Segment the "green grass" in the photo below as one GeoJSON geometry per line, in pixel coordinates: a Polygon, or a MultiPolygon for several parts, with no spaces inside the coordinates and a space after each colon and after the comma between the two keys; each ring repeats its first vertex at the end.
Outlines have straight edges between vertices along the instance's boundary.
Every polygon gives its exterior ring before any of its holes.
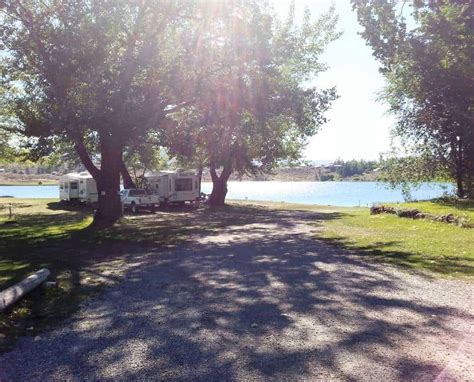
{"type": "Polygon", "coordinates": [[[43,267],[49,268],[58,282],[58,289],[37,289],[12,308],[0,314],[0,333],[5,335],[0,337],[0,352],[9,349],[17,336],[25,334],[34,334],[53,324],[76,309],[80,300],[97,291],[88,286],[82,286],[78,283],[79,275],[84,267],[76,256],[71,256],[74,239],[92,220],[90,211],[68,210],[61,209],[55,199],[24,199],[0,198],[0,290],[5,288],[19,281],[29,274],[43,267]],[[13,219],[9,219],[9,208],[12,204],[13,219]]]}
{"type": "MultiPolygon", "coordinates": [[[[343,210],[341,218],[325,222],[322,226],[323,231],[321,237],[330,242],[355,250],[372,257],[377,260],[412,268],[425,270],[452,277],[474,277],[474,228],[462,228],[452,224],[427,220],[415,220],[387,214],[371,215],[368,208],[351,208],[343,210]]],[[[421,211],[438,215],[451,213],[457,216],[462,216],[474,221],[474,201],[440,201],[405,203],[397,205],[401,208],[415,208],[421,211]]]]}

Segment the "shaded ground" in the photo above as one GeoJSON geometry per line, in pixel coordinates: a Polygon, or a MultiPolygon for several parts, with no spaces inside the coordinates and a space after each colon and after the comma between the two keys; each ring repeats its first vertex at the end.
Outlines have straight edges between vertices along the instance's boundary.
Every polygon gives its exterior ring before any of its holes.
{"type": "MultiPolygon", "coordinates": [[[[333,380],[468,380],[473,374],[473,286],[468,282],[436,279],[419,274],[410,274],[388,265],[367,263],[364,258],[345,249],[316,240],[314,222],[339,218],[338,212],[269,211],[248,207],[229,217],[229,211],[207,214],[186,212],[170,217],[165,213],[135,218],[143,229],[140,239],[148,244],[146,253],[123,255],[127,273],[119,283],[85,306],[62,327],[54,331],[21,340],[14,351],[0,356],[0,379],[27,380],[35,379],[118,380],[142,379],[189,380],[289,380],[300,379],[333,380]],[[166,247],[152,245],[154,238],[164,229],[180,238],[166,247]],[[206,228],[200,227],[206,215],[206,228]]],[[[123,232],[123,244],[128,241],[127,230],[123,232]]]]}

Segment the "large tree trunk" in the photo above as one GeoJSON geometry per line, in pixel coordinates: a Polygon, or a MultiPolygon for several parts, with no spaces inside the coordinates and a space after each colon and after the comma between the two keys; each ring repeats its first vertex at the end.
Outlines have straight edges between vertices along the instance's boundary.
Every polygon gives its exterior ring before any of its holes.
{"type": "Polygon", "coordinates": [[[201,197],[202,180],[203,169],[203,165],[201,165],[203,164],[199,165],[198,169],[198,173],[197,175],[199,179],[199,194],[201,197]]]}
{"type": "Polygon", "coordinates": [[[212,206],[223,206],[225,203],[225,199],[228,191],[227,187],[227,183],[230,176],[232,172],[230,166],[224,167],[222,171],[220,176],[217,175],[216,169],[214,165],[210,165],[210,172],[213,184],[213,188],[211,194],[209,198],[209,204],[212,206]]]}
{"type": "Polygon", "coordinates": [[[104,226],[109,226],[116,222],[122,215],[122,210],[120,198],[120,177],[122,165],[122,150],[118,149],[112,145],[107,143],[101,143],[101,164],[100,177],[96,179],[99,196],[99,200],[98,209],[94,217],[93,225],[104,226]]]}
{"type": "Polygon", "coordinates": [[[460,137],[457,138],[456,157],[456,177],[457,191],[457,195],[460,199],[465,197],[464,183],[463,185],[464,179],[464,167],[463,148],[462,143],[463,143],[460,137]]]}
{"type": "Polygon", "coordinates": [[[116,222],[122,215],[122,211],[120,197],[120,177],[122,161],[122,149],[114,146],[112,142],[108,142],[107,138],[101,137],[101,166],[100,170],[95,166],[91,159],[83,142],[82,137],[75,137],[75,148],[83,164],[96,181],[99,198],[98,208],[94,217],[94,226],[101,227],[109,226],[116,222]]]}
{"type": "Polygon", "coordinates": [[[122,159],[121,168],[121,174],[123,182],[123,185],[125,189],[135,188],[136,187],[134,182],[125,164],[122,159]]]}
{"type": "Polygon", "coordinates": [[[456,195],[457,193],[458,198],[464,198],[465,195],[463,183],[463,179],[462,175],[457,174],[456,179],[457,186],[457,190],[456,195]]]}
{"type": "Polygon", "coordinates": [[[209,198],[209,204],[212,206],[221,206],[225,204],[225,199],[228,191],[227,187],[227,183],[225,180],[225,182],[219,179],[218,181],[214,182],[213,181],[213,186],[212,191],[209,198]]]}

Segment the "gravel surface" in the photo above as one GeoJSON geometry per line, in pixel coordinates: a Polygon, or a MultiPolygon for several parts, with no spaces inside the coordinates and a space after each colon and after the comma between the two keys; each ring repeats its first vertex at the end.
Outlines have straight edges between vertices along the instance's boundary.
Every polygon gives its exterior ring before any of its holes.
{"type": "Polygon", "coordinates": [[[310,213],[278,212],[257,223],[229,225],[214,234],[192,237],[187,245],[159,253],[149,253],[128,258],[128,270],[122,281],[86,305],[60,328],[35,338],[22,338],[13,352],[0,355],[0,380],[203,380],[310,380],[425,381],[470,380],[474,376],[473,303],[473,284],[465,281],[444,280],[402,271],[394,267],[366,261],[365,257],[314,240],[314,227],[307,224],[318,218],[310,213]]]}

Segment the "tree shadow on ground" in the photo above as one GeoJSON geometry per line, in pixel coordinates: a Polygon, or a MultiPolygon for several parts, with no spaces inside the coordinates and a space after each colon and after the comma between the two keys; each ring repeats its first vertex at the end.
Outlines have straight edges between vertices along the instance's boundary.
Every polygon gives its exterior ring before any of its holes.
{"type": "Polygon", "coordinates": [[[451,275],[455,274],[463,276],[470,276],[474,275],[474,259],[467,258],[459,259],[455,257],[445,256],[432,256],[404,251],[397,251],[390,248],[398,243],[398,241],[382,241],[367,245],[355,245],[351,240],[346,237],[333,237],[329,238],[319,237],[315,237],[315,241],[320,241],[350,251],[355,254],[366,257],[369,261],[381,262],[398,266],[415,271],[419,270],[419,275],[426,277],[434,276],[435,274],[444,275],[451,275]],[[427,271],[434,272],[431,276],[427,271]]]}
{"type": "MultiPolygon", "coordinates": [[[[264,223],[277,220],[279,224],[292,227],[292,213],[278,212],[273,213],[261,207],[246,207],[231,206],[215,209],[182,207],[153,214],[147,213],[127,216],[116,226],[99,232],[89,227],[84,228],[84,219],[91,216],[93,210],[76,205],[54,202],[48,204],[48,209],[56,212],[52,215],[41,213],[18,215],[17,225],[1,227],[0,244],[0,290],[21,280],[32,272],[45,267],[51,270],[53,279],[59,282],[59,290],[38,290],[29,295],[18,304],[0,314],[0,327],[8,338],[0,338],[0,351],[10,348],[13,338],[22,334],[34,334],[72,313],[84,298],[99,291],[105,278],[107,283],[119,281],[117,275],[104,276],[101,271],[113,268],[120,268],[120,260],[125,255],[141,254],[145,251],[162,251],[193,240],[192,238],[219,235],[221,228],[231,226],[235,232],[239,226],[257,222],[264,223]],[[84,282],[86,278],[94,281],[84,282]],[[111,265],[117,261],[119,265],[111,265]],[[32,331],[25,330],[34,327],[32,331]]],[[[260,228],[255,227],[253,231],[257,232],[260,228]]]]}
{"type": "Polygon", "coordinates": [[[91,304],[65,327],[0,358],[4,371],[18,379],[29,379],[31,369],[37,379],[79,376],[84,379],[249,380],[267,379],[278,380],[310,379],[331,380],[433,380],[443,371],[472,318],[462,304],[458,290],[445,284],[441,292],[435,282],[403,273],[376,263],[370,263],[346,249],[316,240],[307,223],[327,219],[338,219],[338,213],[315,213],[299,211],[271,211],[257,207],[233,207],[220,210],[201,210],[177,215],[163,214],[130,218],[126,225],[134,234],[123,232],[116,251],[124,256],[128,269],[125,280],[91,304]],[[27,349],[33,354],[26,369],[20,368],[20,356],[27,349]],[[181,236],[182,240],[162,244],[162,235],[181,236]],[[138,238],[144,238],[140,252],[132,251],[138,238]]]}

